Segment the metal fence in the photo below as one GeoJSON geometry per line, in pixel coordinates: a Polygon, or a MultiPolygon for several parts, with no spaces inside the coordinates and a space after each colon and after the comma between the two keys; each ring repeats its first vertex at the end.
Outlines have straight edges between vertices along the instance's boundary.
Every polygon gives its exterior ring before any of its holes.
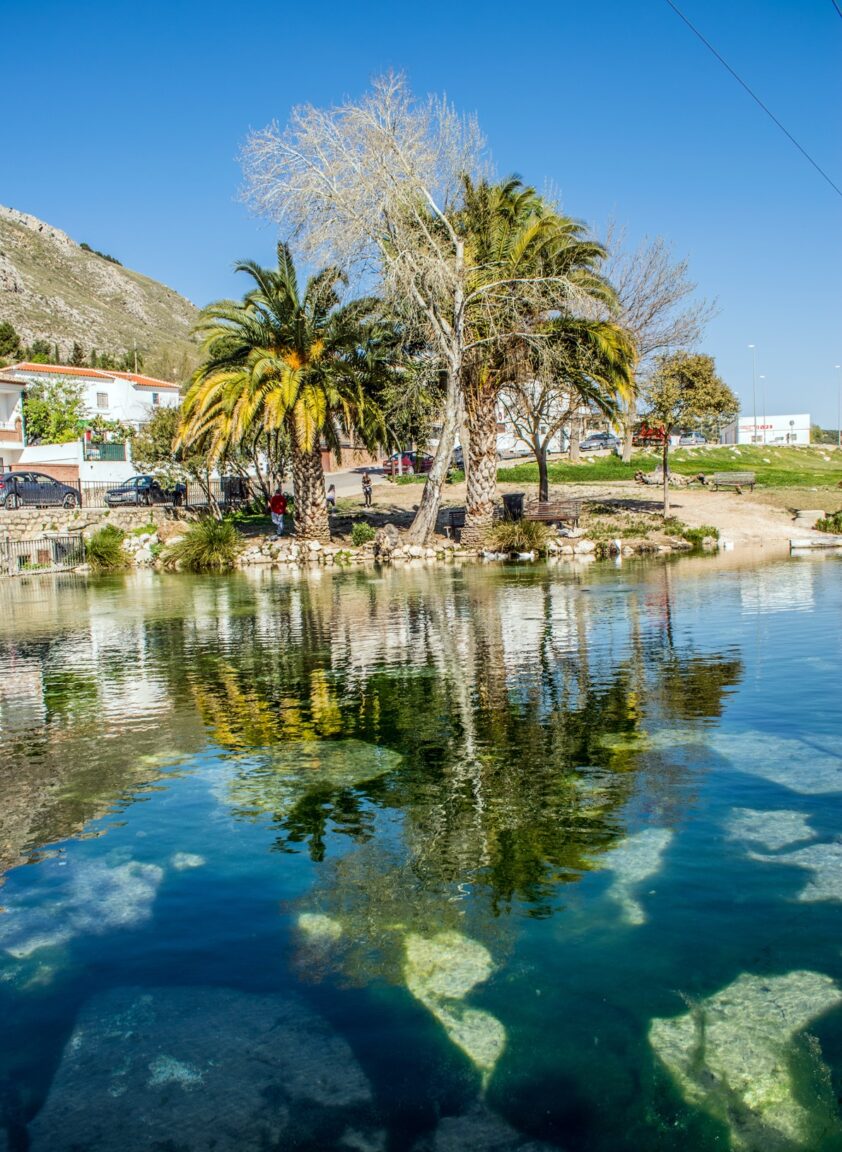
{"type": "MultiPolygon", "coordinates": [[[[247,504],[252,497],[248,484],[239,477],[225,477],[210,480],[207,486],[211,495],[220,507],[227,509],[237,508],[247,504]]],[[[117,482],[81,481],[78,485],[81,506],[92,508],[107,508],[106,495],[120,486],[117,482]]],[[[203,486],[193,481],[181,486],[174,499],[164,501],[182,507],[199,508],[208,506],[208,496],[203,486]]],[[[152,505],[158,505],[162,502],[152,499],[152,505]]],[[[132,507],[132,504],[120,504],[119,507],[132,507]]]]}
{"type": "Polygon", "coordinates": [[[12,541],[7,538],[0,540],[0,574],[12,576],[35,572],[50,572],[71,570],[85,562],[85,546],[82,534],[61,534],[55,533],[28,540],[12,541]]]}

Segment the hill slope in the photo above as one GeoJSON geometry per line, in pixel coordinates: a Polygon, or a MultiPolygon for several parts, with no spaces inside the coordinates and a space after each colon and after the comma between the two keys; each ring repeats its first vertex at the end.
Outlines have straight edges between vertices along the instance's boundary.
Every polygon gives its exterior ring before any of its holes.
{"type": "Polygon", "coordinates": [[[189,334],[198,312],[190,302],[170,288],[82,248],[66,234],[36,218],[0,205],[0,319],[11,322],[26,345],[39,337],[59,345],[63,358],[68,356],[74,340],[80,342],[87,356],[92,348],[117,354],[131,350],[136,342],[146,372],[167,379],[183,379],[196,360],[196,346],[189,334]]]}

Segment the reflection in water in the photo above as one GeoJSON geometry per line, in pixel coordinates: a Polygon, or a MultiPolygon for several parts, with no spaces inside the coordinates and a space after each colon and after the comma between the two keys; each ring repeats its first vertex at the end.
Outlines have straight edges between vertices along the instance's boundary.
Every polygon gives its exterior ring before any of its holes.
{"type": "MultiPolygon", "coordinates": [[[[19,1148],[85,1145],[84,1077],[118,1132],[139,1110],[164,1109],[156,1140],[193,1151],[184,1134],[216,1132],[211,1096],[228,1093],[244,1149],[490,1147],[674,1152],[804,1147],[828,1121],[825,1059],[797,1031],[837,1002],[825,952],[806,963],[786,950],[798,934],[775,918],[831,909],[839,876],[828,824],[807,802],[842,790],[842,762],[827,731],[770,731],[744,669],[755,635],[741,629],[755,576],[709,566],[426,570],[340,573],[302,581],[263,574],[217,579],[153,576],[43,583],[0,588],[14,603],[0,678],[0,866],[8,875],[0,924],[0,993],[13,1007],[10,1044],[0,1043],[0,1147],[7,1127],[19,1148]],[[312,1099],[277,1052],[258,1074],[236,1038],[239,1014],[260,1050],[272,1043],[268,1018],[283,1019],[293,1053],[309,1028],[327,1048],[326,1083],[348,1066],[347,1108],[312,1099]],[[37,1031],[35,964],[54,964],[52,1030],[37,1031]],[[151,1030],[135,1057],[124,1059],[131,1016],[148,1012],[151,1030]],[[228,1088],[218,1083],[213,1043],[232,1054],[228,1088]],[[3,1083],[22,1084],[14,1119],[4,1119],[3,1083]],[[788,1022],[774,1053],[768,1022],[778,1011],[788,1022]],[[764,897],[754,923],[739,884],[764,897]],[[757,1042],[734,1048],[742,1020],[757,1042]]],[[[801,603],[785,566],[781,593],[769,569],[767,602],[801,603]]],[[[809,578],[810,595],[821,601],[827,582],[809,578]]]]}

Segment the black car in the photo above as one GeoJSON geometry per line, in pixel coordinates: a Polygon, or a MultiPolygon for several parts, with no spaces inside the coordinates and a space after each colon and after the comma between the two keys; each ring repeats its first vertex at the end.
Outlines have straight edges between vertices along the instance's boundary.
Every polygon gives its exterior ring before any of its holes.
{"type": "Polygon", "coordinates": [[[106,493],[105,502],[110,507],[121,505],[147,505],[168,503],[181,504],[186,490],[185,486],[177,483],[173,489],[164,489],[157,478],[149,475],[134,476],[106,493]]]}
{"type": "Polygon", "coordinates": [[[13,471],[0,474],[0,506],[13,510],[23,505],[38,506],[62,506],[69,509],[77,507],[81,501],[78,490],[43,473],[27,471],[13,471]]]}

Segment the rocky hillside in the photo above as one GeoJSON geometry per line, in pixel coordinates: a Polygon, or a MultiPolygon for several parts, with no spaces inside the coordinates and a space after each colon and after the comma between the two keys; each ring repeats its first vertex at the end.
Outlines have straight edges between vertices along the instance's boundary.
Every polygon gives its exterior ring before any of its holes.
{"type": "Polygon", "coordinates": [[[87,357],[91,349],[117,354],[132,350],[135,344],[143,359],[143,371],[173,381],[184,377],[195,363],[196,347],[189,334],[198,312],[193,305],[172,289],[83,248],[63,232],[33,217],[0,205],[0,321],[10,321],[26,346],[41,338],[58,345],[63,358],[68,357],[74,341],[81,345],[87,357]]]}

